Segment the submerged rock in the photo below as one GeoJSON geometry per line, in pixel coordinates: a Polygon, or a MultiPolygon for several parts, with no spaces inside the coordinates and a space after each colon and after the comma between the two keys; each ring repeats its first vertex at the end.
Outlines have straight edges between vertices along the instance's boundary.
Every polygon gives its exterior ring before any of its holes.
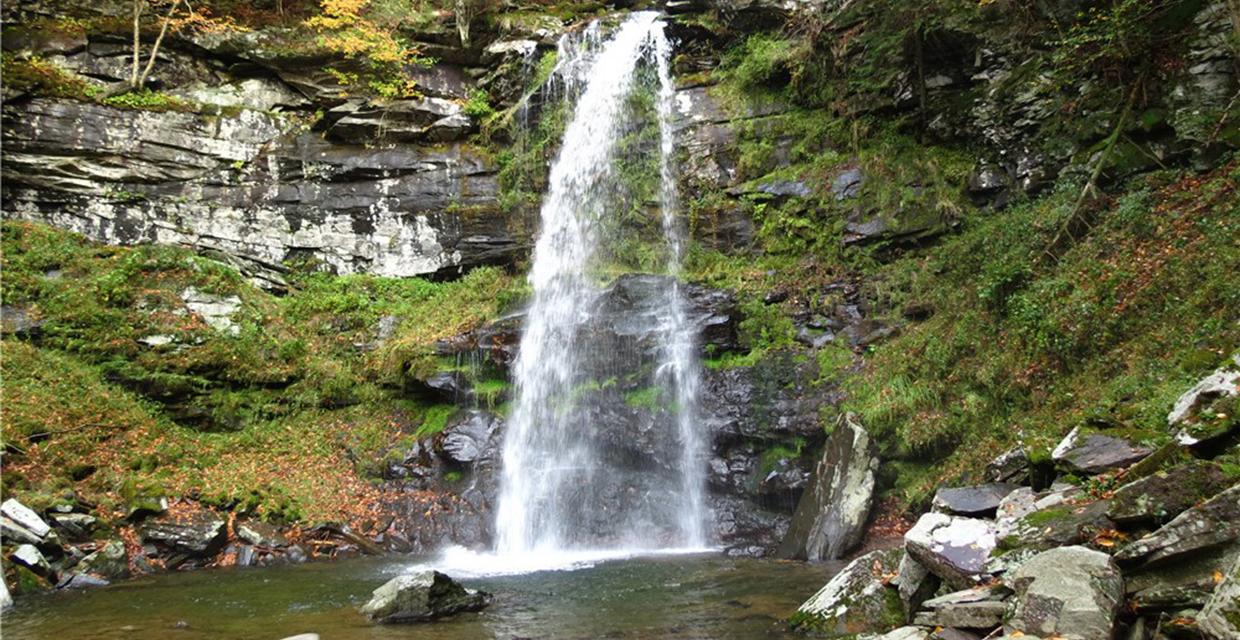
{"type": "Polygon", "coordinates": [[[802,630],[822,632],[831,635],[885,632],[904,624],[907,616],[897,590],[886,583],[889,577],[896,574],[903,553],[899,548],[870,552],[852,561],[830,580],[821,590],[800,606],[790,620],[791,625],[802,630]]]}
{"type": "Polygon", "coordinates": [[[415,573],[398,576],[373,591],[371,600],[361,607],[361,613],[373,622],[386,623],[420,622],[433,620],[462,612],[477,611],[489,605],[492,597],[485,592],[467,589],[439,571],[424,570],[415,573]]]}
{"type": "Polygon", "coordinates": [[[860,540],[870,511],[878,462],[869,436],[850,414],[840,421],[825,446],[822,457],[799,503],[788,533],[778,551],[779,556],[813,561],[838,558],[852,549],[860,540]]]}
{"type": "Polygon", "coordinates": [[[1077,640],[1111,640],[1114,621],[1123,600],[1123,579],[1116,565],[1106,554],[1078,546],[1053,549],[1042,553],[1027,561],[1009,577],[1007,583],[1016,592],[1014,612],[1004,627],[1009,634],[1016,632],[1043,637],[1053,636],[1077,640]]]}

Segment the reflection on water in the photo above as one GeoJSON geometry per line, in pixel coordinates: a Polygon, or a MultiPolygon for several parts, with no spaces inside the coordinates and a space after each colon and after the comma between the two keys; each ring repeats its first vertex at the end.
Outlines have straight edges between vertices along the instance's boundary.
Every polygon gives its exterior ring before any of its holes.
{"type": "Polygon", "coordinates": [[[495,603],[483,612],[425,625],[379,627],[368,625],[355,610],[376,586],[418,563],[409,560],[369,559],[265,569],[222,569],[147,577],[84,593],[58,593],[18,600],[18,608],[3,617],[3,637],[13,640],[100,638],[195,640],[205,638],[279,639],[296,633],[316,632],[325,640],[416,638],[432,640],[470,640],[490,638],[672,638],[751,639],[788,637],[779,621],[826,581],[839,566],[722,558],[716,555],[677,555],[607,561],[576,570],[461,579],[465,585],[495,593],[495,603]]]}

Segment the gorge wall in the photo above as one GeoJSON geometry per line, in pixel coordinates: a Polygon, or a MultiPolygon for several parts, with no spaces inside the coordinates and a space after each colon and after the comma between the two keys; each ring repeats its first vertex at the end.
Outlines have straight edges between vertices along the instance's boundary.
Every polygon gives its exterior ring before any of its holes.
{"type": "MultiPolygon", "coordinates": [[[[126,36],[111,5],[70,10],[52,1],[6,5],[3,147],[6,401],[16,417],[6,433],[6,488],[43,513],[100,519],[40,547],[59,564],[26,585],[70,580],[80,559],[122,539],[129,558],[176,566],[434,548],[445,543],[489,546],[511,362],[522,317],[522,273],[536,228],[536,203],[561,124],[554,87],[544,84],[561,35],[622,7],[515,5],[478,24],[467,48],[444,16],[401,33],[435,62],[406,68],[417,94],[385,99],[346,79],[362,63],[290,42],[299,27],[266,25],[247,31],[173,34],[161,52],[142,103],[101,97],[126,75],[126,36]],[[282,542],[225,525],[224,511],[283,525],[282,542]],[[309,477],[272,478],[272,464],[305,459],[309,477]],[[83,394],[84,412],[49,401],[46,390],[83,394]],[[184,477],[197,465],[231,470],[235,480],[184,477]],[[199,509],[208,514],[171,534],[161,527],[199,509]],[[75,431],[101,420],[124,436],[75,431]],[[211,544],[183,541],[205,530],[211,544]],[[305,448],[272,445],[296,436],[305,448]]],[[[1010,3],[690,2],[663,5],[674,39],[680,188],[693,241],[684,269],[706,366],[701,405],[712,436],[709,484],[717,539],[731,554],[832,557],[852,550],[865,523],[918,512],[942,480],[968,477],[1013,443],[1048,452],[1077,420],[1134,438],[1167,439],[1163,418],[1172,400],[1237,348],[1237,301],[1221,274],[1234,264],[1235,147],[1240,144],[1235,12],[1226,2],[1176,2],[1151,14],[1123,14],[1125,3],[1050,2],[1028,13],[1010,3]],[[867,499],[844,507],[826,491],[840,465],[872,469],[867,499]],[[1121,20],[1133,54],[1087,15],[1090,9],[1121,20]],[[834,544],[784,540],[831,530],[823,521],[848,528],[834,544]],[[1165,216],[1165,230],[1129,227],[1132,210],[1165,216]],[[1186,304],[1144,297],[1160,287],[1186,304]],[[1181,195],[1195,190],[1214,195],[1189,204],[1181,195]]],[[[597,408],[597,423],[614,464],[657,474],[668,417],[643,381],[601,374],[581,391],[597,408]]],[[[598,348],[650,339],[620,327],[656,282],[641,246],[619,256],[597,335],[598,348]]],[[[637,202],[622,224],[648,224],[637,202]]]]}

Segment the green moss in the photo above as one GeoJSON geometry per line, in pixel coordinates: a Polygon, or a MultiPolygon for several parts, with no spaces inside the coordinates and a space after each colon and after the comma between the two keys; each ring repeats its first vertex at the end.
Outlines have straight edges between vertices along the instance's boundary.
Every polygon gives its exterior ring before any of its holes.
{"type": "Polygon", "coordinates": [[[31,93],[43,96],[74,99],[86,101],[92,99],[102,91],[70,71],[64,69],[52,62],[36,56],[28,58],[20,58],[9,52],[4,52],[0,58],[0,73],[4,78],[4,92],[6,96],[11,93],[31,93]]]}
{"type": "Polygon", "coordinates": [[[1022,518],[1022,522],[1032,528],[1041,528],[1055,522],[1063,519],[1071,515],[1072,511],[1071,507],[1049,507],[1028,514],[1022,518]]]}
{"type": "Polygon", "coordinates": [[[473,384],[472,389],[476,397],[486,406],[490,408],[495,406],[498,399],[507,393],[511,386],[508,381],[500,379],[487,379],[473,384]]]}
{"type": "Polygon", "coordinates": [[[625,404],[632,408],[653,411],[663,407],[664,401],[662,394],[662,389],[658,387],[647,387],[625,393],[624,398],[625,404]]]}
{"type": "MultiPolygon", "coordinates": [[[[359,509],[394,448],[406,451],[415,433],[430,436],[445,427],[455,408],[409,401],[398,384],[417,362],[441,367],[431,348],[434,341],[493,318],[522,291],[518,281],[496,269],[479,269],[454,282],[292,273],[288,295],[277,297],[253,287],[231,266],[173,247],[109,247],[38,224],[5,221],[1,227],[4,278],[0,282],[0,299],[43,322],[35,342],[5,339],[0,364],[5,415],[0,436],[11,453],[3,469],[5,490],[41,504],[69,491],[106,507],[119,507],[121,486],[157,486],[169,497],[192,495],[209,504],[286,521],[341,521],[361,514],[359,509]],[[182,292],[191,287],[202,293],[235,297],[242,303],[232,317],[237,333],[217,331],[186,312],[182,292]],[[380,317],[403,318],[383,347],[375,344],[380,317]],[[138,342],[149,336],[166,336],[168,344],[138,342]]],[[[469,374],[490,403],[500,399],[505,383],[482,366],[469,374]]]]}
{"type": "Polygon", "coordinates": [[[126,109],[153,111],[180,111],[187,112],[195,110],[195,105],[168,94],[145,89],[108,97],[103,99],[103,103],[109,106],[126,109]]]}
{"type": "Polygon", "coordinates": [[[417,431],[417,437],[426,437],[441,433],[446,426],[449,420],[457,413],[458,409],[455,405],[450,405],[443,404],[439,405],[435,405],[426,409],[420,426],[417,431]]]}
{"type": "Polygon", "coordinates": [[[974,474],[989,458],[1019,443],[1034,457],[1045,458],[1068,425],[1091,421],[1114,425],[1110,430],[1156,446],[1166,440],[1165,419],[1173,401],[1208,369],[1211,358],[1182,356],[1203,351],[1215,354],[1214,363],[1237,348],[1240,336],[1232,319],[1240,312],[1240,297],[1227,283],[1228,273],[1212,256],[1230,251],[1227,237],[1238,230],[1227,199],[1240,175],[1234,160],[1200,179],[1173,173],[1152,174],[1124,186],[1114,204],[1098,212],[1091,231],[1053,259],[1046,249],[1074,205],[1080,186],[1064,183],[1058,190],[991,215],[964,215],[960,233],[923,253],[869,267],[872,292],[890,310],[915,300],[939,311],[926,321],[908,324],[899,336],[882,343],[867,354],[865,374],[845,379],[845,409],[858,413],[889,460],[937,460],[933,472],[900,490],[901,497],[914,501],[937,485],[974,474]]]}

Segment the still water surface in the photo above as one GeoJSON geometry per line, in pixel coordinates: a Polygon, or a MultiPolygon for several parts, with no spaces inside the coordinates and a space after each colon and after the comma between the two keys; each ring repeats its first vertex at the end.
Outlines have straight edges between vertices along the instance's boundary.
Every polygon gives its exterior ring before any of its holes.
{"type": "Polygon", "coordinates": [[[614,560],[575,570],[461,579],[464,585],[493,592],[496,602],[485,611],[431,624],[380,627],[368,625],[355,610],[376,586],[416,564],[411,560],[365,559],[261,569],[218,569],[144,577],[88,592],[51,594],[19,599],[16,609],[3,616],[3,637],[10,640],[140,639],[278,639],[297,633],[316,632],[325,640],[397,639],[458,640],[536,638],[576,639],[613,638],[696,638],[748,640],[791,637],[779,622],[829,579],[839,565],[811,565],[763,560],[722,558],[715,553],[614,560]]]}

